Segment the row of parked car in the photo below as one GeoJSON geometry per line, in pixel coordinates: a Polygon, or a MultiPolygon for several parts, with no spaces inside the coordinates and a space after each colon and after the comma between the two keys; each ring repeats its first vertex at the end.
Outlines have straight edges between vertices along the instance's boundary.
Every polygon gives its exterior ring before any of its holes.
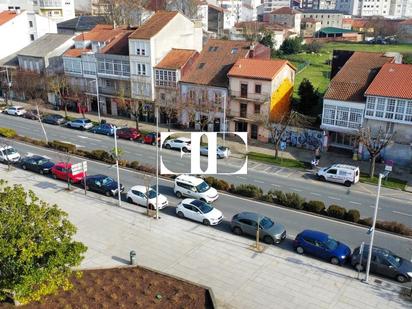
{"type": "MultiPolygon", "coordinates": [[[[209,185],[201,178],[188,175],[180,175],[174,179],[174,193],[179,198],[185,198],[176,205],[176,215],[180,218],[186,218],[207,225],[219,225],[224,219],[223,213],[211,204],[219,198],[218,191],[209,185]]],[[[118,196],[118,183],[112,178],[103,174],[93,175],[86,175],[81,171],[73,173],[71,169],[72,164],[64,162],[53,163],[50,159],[37,155],[31,155],[21,158],[17,151],[11,146],[6,146],[9,153],[15,154],[15,163],[25,170],[29,170],[42,174],[49,174],[54,178],[80,185],[88,190],[109,196],[118,196]]],[[[359,247],[353,251],[345,244],[320,231],[305,230],[298,234],[293,242],[294,250],[299,254],[308,254],[326,260],[335,265],[342,265],[349,262],[356,270],[361,271],[365,270],[369,247],[365,245],[362,253],[359,247]]],[[[233,234],[255,236],[259,228],[259,236],[262,241],[269,245],[281,243],[286,237],[286,229],[282,224],[264,215],[252,212],[242,212],[233,216],[230,223],[233,234]]],[[[389,250],[374,246],[372,251],[371,272],[392,278],[402,283],[412,280],[412,263],[406,259],[398,256],[389,250]]],[[[163,209],[170,205],[167,197],[150,188],[141,185],[137,185],[130,188],[126,194],[126,202],[154,209],[163,209]],[[156,205],[156,196],[159,201],[156,205]]],[[[120,185],[121,193],[125,190],[124,186],[120,185]]],[[[5,151],[0,146],[0,152],[5,151]]]]}

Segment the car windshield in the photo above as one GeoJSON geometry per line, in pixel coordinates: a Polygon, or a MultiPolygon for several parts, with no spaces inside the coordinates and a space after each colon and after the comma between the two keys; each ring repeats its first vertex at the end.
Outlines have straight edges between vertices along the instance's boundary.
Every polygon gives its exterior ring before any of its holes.
{"type": "Polygon", "coordinates": [[[219,145],[218,150],[222,151],[222,152],[227,150],[227,147],[221,146],[220,147],[219,145]]]}
{"type": "Polygon", "coordinates": [[[260,222],[260,226],[264,229],[268,229],[274,225],[274,223],[270,218],[266,217],[264,217],[260,222]]]}
{"type": "Polygon", "coordinates": [[[103,179],[102,182],[103,185],[109,185],[113,183],[115,181],[112,179],[113,178],[107,177],[103,179]]]}
{"type": "Polygon", "coordinates": [[[151,189],[149,190],[147,195],[149,199],[156,198],[156,194],[157,195],[155,190],[151,189]]]}
{"type": "Polygon", "coordinates": [[[210,188],[208,184],[207,183],[203,181],[202,183],[201,183],[197,186],[196,187],[198,192],[201,193],[206,192],[210,188]]]}
{"type": "Polygon", "coordinates": [[[86,123],[91,123],[91,120],[87,119],[83,121],[86,123]]]}
{"type": "Polygon", "coordinates": [[[384,255],[389,263],[393,266],[397,268],[400,267],[401,263],[401,259],[400,258],[389,253],[385,254],[384,252],[383,256],[384,255]]]}
{"type": "Polygon", "coordinates": [[[40,159],[37,161],[38,166],[39,165],[42,165],[48,162],[49,162],[49,160],[44,158],[40,159]]]}
{"type": "Polygon", "coordinates": [[[335,250],[338,246],[339,243],[335,240],[332,238],[328,237],[328,238],[325,242],[325,246],[330,250],[335,250]]]}
{"type": "Polygon", "coordinates": [[[196,205],[201,211],[201,212],[205,214],[211,212],[213,209],[213,207],[208,204],[204,202],[202,202],[197,205],[196,205]]]}
{"type": "Polygon", "coordinates": [[[11,148],[7,148],[3,149],[3,153],[8,156],[9,155],[11,155],[16,153],[16,150],[14,148],[10,147],[11,148]]]}

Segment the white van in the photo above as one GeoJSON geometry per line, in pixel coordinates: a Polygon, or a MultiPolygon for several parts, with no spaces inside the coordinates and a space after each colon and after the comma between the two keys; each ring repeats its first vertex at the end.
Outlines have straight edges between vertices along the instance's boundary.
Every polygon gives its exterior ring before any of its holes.
{"type": "Polygon", "coordinates": [[[349,165],[341,164],[335,164],[326,168],[322,168],[315,174],[319,179],[323,181],[327,181],[341,183],[349,187],[353,184],[357,183],[359,181],[360,173],[359,167],[349,165]]]}
{"type": "Polygon", "coordinates": [[[201,200],[205,202],[210,203],[218,199],[218,194],[217,190],[209,186],[203,179],[188,175],[181,175],[176,177],[174,187],[174,192],[178,198],[185,196],[190,197],[201,200]]]}
{"type": "Polygon", "coordinates": [[[7,163],[7,162],[14,163],[19,161],[21,157],[19,153],[11,146],[4,145],[6,146],[0,146],[0,162],[7,163]]]}

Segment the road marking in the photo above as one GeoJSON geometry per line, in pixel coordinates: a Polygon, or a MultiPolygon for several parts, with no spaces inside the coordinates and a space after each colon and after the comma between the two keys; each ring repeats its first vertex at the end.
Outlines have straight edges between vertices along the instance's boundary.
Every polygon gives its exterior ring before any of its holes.
{"type": "Polygon", "coordinates": [[[84,139],[87,139],[99,142],[100,142],[102,141],[98,139],[92,138],[85,136],[78,135],[77,137],[84,139]]]}
{"type": "Polygon", "coordinates": [[[272,186],[277,187],[282,187],[280,185],[276,184],[271,184],[272,186]]]}
{"type": "Polygon", "coordinates": [[[73,143],[74,142],[66,141],[62,140],[61,142],[74,145],[78,148],[84,148],[85,146],[73,143]]]}
{"type": "Polygon", "coordinates": [[[361,205],[361,203],[352,201],[349,201],[349,203],[357,205],[361,205]]]}
{"type": "Polygon", "coordinates": [[[258,168],[256,167],[263,165],[261,164],[257,164],[253,166],[253,169],[258,168]]]}
{"type": "Polygon", "coordinates": [[[309,194],[316,196],[321,196],[321,194],[313,192],[312,192],[309,194]]]}
{"type": "Polygon", "coordinates": [[[328,196],[329,199],[336,200],[342,200],[340,198],[332,197],[333,196],[328,196]]]}
{"type": "Polygon", "coordinates": [[[236,177],[239,178],[243,180],[247,180],[247,178],[246,177],[238,176],[236,177]]]}
{"type": "Polygon", "coordinates": [[[272,168],[272,166],[267,167],[265,170],[264,168],[264,172],[266,172],[272,168]]]}
{"type": "Polygon", "coordinates": [[[291,188],[292,191],[301,192],[304,190],[293,188],[291,188]]]}
{"type": "Polygon", "coordinates": [[[405,212],[391,211],[394,213],[398,214],[412,217],[412,214],[404,213],[405,212]]]}
{"type": "Polygon", "coordinates": [[[262,184],[266,183],[265,182],[257,180],[254,180],[254,182],[262,184]]]}

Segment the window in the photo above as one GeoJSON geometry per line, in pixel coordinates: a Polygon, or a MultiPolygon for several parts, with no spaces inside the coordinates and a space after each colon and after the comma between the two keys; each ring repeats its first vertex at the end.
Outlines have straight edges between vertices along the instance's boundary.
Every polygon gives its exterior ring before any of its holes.
{"type": "Polygon", "coordinates": [[[29,27],[32,28],[33,28],[33,22],[31,21],[29,21],[29,27]]]}
{"type": "Polygon", "coordinates": [[[263,87],[259,84],[255,84],[255,93],[260,94],[261,94],[261,87],[263,87]]]}
{"type": "Polygon", "coordinates": [[[30,34],[30,40],[33,41],[35,40],[33,39],[35,39],[33,34],[30,34]]]}
{"type": "Polygon", "coordinates": [[[348,107],[344,107],[340,106],[338,107],[337,108],[336,121],[336,125],[339,126],[347,127],[347,123],[349,119],[349,109],[348,107]]]}
{"type": "Polygon", "coordinates": [[[323,114],[322,121],[325,124],[335,125],[335,121],[336,107],[332,105],[325,105],[323,114]]]}
{"type": "Polygon", "coordinates": [[[222,95],[220,93],[216,92],[215,92],[214,96],[216,97],[214,98],[215,104],[221,104],[223,100],[222,99],[222,95]]]}
{"type": "Polygon", "coordinates": [[[254,104],[254,113],[256,114],[260,114],[260,104],[254,104]]]}
{"type": "Polygon", "coordinates": [[[336,175],[337,174],[337,170],[335,169],[330,169],[326,172],[329,174],[336,175]]]}
{"type": "Polygon", "coordinates": [[[198,69],[202,69],[204,67],[205,63],[201,63],[198,65],[198,69]]]}
{"type": "Polygon", "coordinates": [[[165,93],[161,93],[160,96],[161,100],[164,101],[165,101],[165,93]]]}

